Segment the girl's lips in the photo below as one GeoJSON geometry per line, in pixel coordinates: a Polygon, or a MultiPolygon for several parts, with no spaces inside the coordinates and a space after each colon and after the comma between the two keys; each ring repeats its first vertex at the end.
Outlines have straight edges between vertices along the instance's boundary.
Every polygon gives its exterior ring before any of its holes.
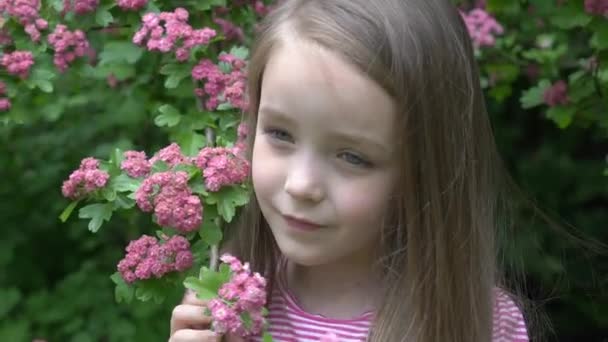
{"type": "Polygon", "coordinates": [[[310,231],[322,228],[324,226],[306,220],[300,219],[295,218],[287,215],[283,215],[284,220],[285,220],[290,227],[300,230],[303,230],[310,231]]]}

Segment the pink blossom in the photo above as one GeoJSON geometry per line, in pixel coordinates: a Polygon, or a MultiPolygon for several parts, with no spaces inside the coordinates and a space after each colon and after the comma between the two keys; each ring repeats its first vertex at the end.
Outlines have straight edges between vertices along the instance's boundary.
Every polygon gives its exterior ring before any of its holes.
{"type": "Polygon", "coordinates": [[[64,0],[63,3],[64,6],[63,11],[64,13],[72,11],[78,15],[88,14],[86,13],[94,12],[97,8],[99,4],[99,0],[64,0]]]}
{"type": "Polygon", "coordinates": [[[221,29],[226,40],[235,40],[240,42],[244,40],[244,34],[242,28],[236,25],[230,21],[220,18],[214,18],[213,21],[220,26],[221,29]]]}
{"type": "Polygon", "coordinates": [[[220,147],[206,147],[202,149],[194,160],[194,164],[202,170],[206,188],[210,191],[217,191],[223,186],[242,183],[247,177],[249,173],[249,164],[247,160],[240,156],[235,154],[231,149],[220,147]]]}
{"type": "Polygon", "coordinates": [[[504,32],[503,27],[490,15],[484,10],[479,8],[475,8],[468,13],[469,14],[461,12],[461,15],[465,23],[472,41],[476,47],[489,46],[493,46],[495,43],[495,35],[499,35],[504,32]]]}
{"type": "Polygon", "coordinates": [[[247,263],[243,264],[236,258],[228,254],[224,254],[220,259],[224,262],[229,263],[231,270],[231,280],[223,285],[218,292],[219,297],[208,302],[208,308],[213,319],[212,327],[215,332],[222,334],[229,332],[236,334],[242,337],[246,337],[259,334],[263,328],[265,320],[262,312],[265,305],[267,296],[266,289],[266,280],[258,273],[253,273],[247,263]],[[239,317],[246,312],[251,319],[251,325],[248,330],[239,317]]]}
{"type": "Polygon", "coordinates": [[[199,91],[194,92],[198,95],[204,95],[206,98],[205,102],[207,110],[215,110],[221,102],[228,102],[234,107],[244,111],[247,110],[248,104],[245,91],[246,84],[245,61],[230,54],[222,54],[219,58],[220,62],[226,63],[230,65],[232,70],[226,74],[222,72],[220,68],[209,59],[202,59],[192,70],[191,76],[194,80],[204,82],[203,92],[199,91]]]}
{"type": "Polygon", "coordinates": [[[125,249],[127,253],[123,259],[118,263],[117,268],[123,279],[128,283],[132,283],[137,280],[143,280],[153,278],[151,277],[159,278],[168,273],[176,271],[183,271],[189,269],[193,264],[193,258],[190,248],[189,242],[182,236],[176,235],[165,241],[159,241],[154,237],[143,235],[139,239],[131,241],[125,249]]]}
{"type": "Polygon", "coordinates": [[[117,4],[121,9],[126,10],[139,10],[146,6],[148,2],[148,0],[117,0],[117,4]]]}
{"type": "Polygon", "coordinates": [[[127,173],[131,177],[137,178],[146,176],[150,173],[151,165],[148,161],[145,152],[131,151],[124,151],[123,155],[125,159],[121,162],[121,169],[127,173]]]}
{"type": "Polygon", "coordinates": [[[40,17],[39,12],[41,5],[39,0],[2,0],[0,3],[0,13],[5,13],[12,17],[23,26],[25,31],[35,43],[40,40],[40,34],[39,30],[43,30],[47,28],[42,25],[38,25],[40,22],[40,17]]]}
{"type": "Polygon", "coordinates": [[[146,13],[142,18],[142,25],[133,37],[133,42],[138,45],[145,45],[149,51],[159,51],[165,53],[175,50],[175,56],[178,61],[187,61],[191,50],[195,47],[209,44],[210,40],[217,35],[215,30],[209,28],[197,29],[193,29],[187,22],[189,14],[184,8],[176,8],[174,12],[146,13]]]}
{"type": "Polygon", "coordinates": [[[173,143],[168,146],[158,151],[150,160],[150,165],[152,165],[157,161],[162,161],[166,163],[171,167],[184,163],[188,163],[188,159],[183,154],[178,144],[173,143]]]}
{"type": "Polygon", "coordinates": [[[543,95],[544,102],[550,107],[552,107],[560,105],[564,105],[568,104],[569,100],[567,93],[568,89],[567,88],[567,84],[564,80],[560,80],[555,83],[546,89],[543,95]]]}
{"type": "Polygon", "coordinates": [[[0,112],[4,112],[10,110],[11,106],[11,103],[9,99],[7,98],[0,98],[0,112]]]}
{"type": "Polygon", "coordinates": [[[79,169],[75,170],[63,184],[62,187],[62,192],[63,196],[74,200],[80,199],[93,192],[104,187],[106,185],[110,175],[106,172],[98,169],[99,165],[99,161],[93,158],[89,157],[82,160],[79,169]]]}
{"type": "Polygon", "coordinates": [[[200,198],[194,195],[188,185],[188,173],[181,171],[176,172],[170,171],[153,174],[144,180],[138,189],[135,194],[136,203],[143,212],[154,212],[158,225],[172,227],[183,233],[187,233],[198,229],[202,221],[203,209],[200,198]]]}
{"type": "Polygon", "coordinates": [[[58,70],[61,72],[65,71],[68,67],[76,58],[85,56],[89,49],[89,43],[83,31],[79,30],[69,31],[65,25],[58,24],[55,29],[48,37],[48,41],[55,51],[54,58],[54,63],[58,70]]]}
{"type": "Polygon", "coordinates": [[[6,68],[8,73],[10,74],[19,76],[21,79],[25,79],[29,76],[29,72],[31,67],[34,63],[33,54],[29,51],[15,51],[11,53],[5,53],[0,60],[0,64],[6,68]]]}
{"type": "Polygon", "coordinates": [[[584,4],[585,10],[588,13],[594,15],[603,16],[608,18],[608,0],[585,0],[584,4]]]}

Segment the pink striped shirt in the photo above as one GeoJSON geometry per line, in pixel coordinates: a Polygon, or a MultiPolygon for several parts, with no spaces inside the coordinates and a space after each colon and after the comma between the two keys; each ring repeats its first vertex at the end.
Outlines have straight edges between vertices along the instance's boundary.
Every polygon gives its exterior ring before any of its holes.
{"type": "MultiPolygon", "coordinates": [[[[275,342],[319,342],[322,336],[330,332],[336,334],[340,342],[360,342],[366,340],[373,321],[373,312],[367,312],[355,319],[333,319],[307,312],[302,309],[295,298],[286,286],[285,272],[278,272],[277,283],[270,298],[269,309],[269,331],[275,342]]],[[[529,342],[526,325],[522,313],[511,298],[503,290],[495,289],[495,303],[493,313],[493,335],[492,342],[529,342]]],[[[258,342],[262,341],[259,336],[250,340],[258,342]]]]}

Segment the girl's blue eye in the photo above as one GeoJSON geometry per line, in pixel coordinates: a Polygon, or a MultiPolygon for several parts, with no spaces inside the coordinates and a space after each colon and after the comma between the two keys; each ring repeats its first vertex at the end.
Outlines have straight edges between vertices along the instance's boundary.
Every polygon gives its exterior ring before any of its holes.
{"type": "Polygon", "coordinates": [[[282,141],[290,142],[293,140],[290,134],[284,130],[271,128],[268,128],[264,130],[266,134],[267,134],[272,137],[271,138],[282,141]]]}
{"type": "Polygon", "coordinates": [[[349,152],[344,152],[339,154],[340,158],[344,160],[350,164],[354,166],[367,168],[372,166],[372,164],[363,158],[353,153],[349,152]]]}

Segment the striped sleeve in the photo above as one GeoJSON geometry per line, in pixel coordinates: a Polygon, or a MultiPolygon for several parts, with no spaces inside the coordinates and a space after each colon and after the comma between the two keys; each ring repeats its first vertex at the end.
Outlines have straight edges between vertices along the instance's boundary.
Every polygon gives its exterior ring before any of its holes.
{"type": "Polygon", "coordinates": [[[493,342],[529,342],[528,332],[522,312],[512,299],[504,290],[496,289],[495,292],[495,301],[493,311],[493,342]]]}

